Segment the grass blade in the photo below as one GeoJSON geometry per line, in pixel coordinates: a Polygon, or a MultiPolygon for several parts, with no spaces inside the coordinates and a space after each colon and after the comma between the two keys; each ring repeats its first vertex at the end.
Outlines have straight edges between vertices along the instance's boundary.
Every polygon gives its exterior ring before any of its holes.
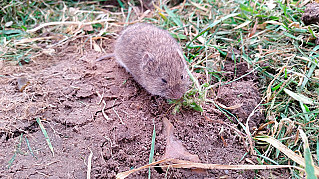
{"type": "Polygon", "coordinates": [[[17,153],[15,152],[13,156],[8,163],[8,170],[10,168],[12,164],[15,159],[17,153]]]}
{"type": "Polygon", "coordinates": [[[29,142],[26,136],[25,138],[26,142],[29,150],[32,156],[37,159],[37,158],[34,154],[29,142]]]}
{"type": "Polygon", "coordinates": [[[12,165],[12,164],[14,161],[17,154],[20,150],[22,141],[22,137],[23,135],[21,132],[20,139],[20,140],[18,145],[16,151],[15,151],[13,156],[8,163],[8,170],[12,165]]]}
{"type": "Polygon", "coordinates": [[[315,177],[314,165],[313,161],[309,147],[309,145],[308,140],[306,135],[300,127],[299,129],[300,135],[303,141],[304,145],[303,144],[304,150],[305,162],[306,178],[309,179],[317,179],[316,175],[315,177]]]}
{"type": "Polygon", "coordinates": [[[204,34],[204,33],[212,28],[223,21],[229,18],[234,17],[240,14],[238,13],[233,13],[235,14],[230,14],[220,19],[215,21],[211,24],[205,28],[196,36],[189,42],[186,48],[188,48],[192,42],[198,38],[200,36],[204,34]]]}
{"type": "Polygon", "coordinates": [[[45,137],[47,143],[54,157],[54,150],[49,138],[47,133],[40,119],[41,118],[37,118],[36,120],[39,125],[40,128],[45,137]]]}
{"type": "Polygon", "coordinates": [[[305,104],[313,104],[313,101],[309,98],[301,94],[296,93],[289,90],[290,89],[285,88],[284,91],[291,97],[296,100],[305,104]]]}
{"type": "MultiPolygon", "coordinates": [[[[298,155],[286,146],[281,143],[281,142],[274,138],[269,136],[261,136],[259,137],[255,137],[255,139],[267,142],[277,149],[279,150],[287,156],[292,160],[300,165],[304,167],[306,167],[305,159],[298,155]]],[[[314,174],[317,176],[319,176],[319,167],[315,166],[314,167],[314,174]]]]}
{"type": "Polygon", "coordinates": [[[212,169],[241,170],[253,170],[260,169],[260,170],[284,168],[294,168],[303,172],[305,171],[301,168],[296,166],[290,165],[223,165],[217,164],[197,163],[193,162],[184,160],[172,159],[162,159],[164,160],[157,161],[143,166],[138,168],[119,173],[116,176],[117,179],[123,179],[133,173],[149,167],[157,167],[157,165],[163,163],[164,165],[158,167],[163,167],[167,168],[171,167],[176,168],[185,168],[189,169],[193,168],[206,169],[212,169]],[[165,165],[165,163],[170,162],[171,161],[174,163],[172,164],[165,165]]]}
{"type": "MultiPolygon", "coordinates": [[[[155,142],[156,134],[155,127],[154,118],[153,121],[153,126],[154,124],[152,139],[151,145],[151,149],[149,158],[149,162],[150,164],[152,163],[154,158],[155,142]]],[[[150,179],[151,177],[151,171],[149,166],[149,173],[148,178],[150,179]]]]}
{"type": "Polygon", "coordinates": [[[183,24],[179,17],[175,14],[166,6],[164,6],[164,8],[165,10],[172,19],[176,25],[180,26],[178,27],[183,27],[183,24]]]}
{"type": "Polygon", "coordinates": [[[88,157],[87,172],[87,179],[90,179],[91,178],[91,174],[92,162],[93,153],[89,148],[90,152],[90,153],[88,157]]]}

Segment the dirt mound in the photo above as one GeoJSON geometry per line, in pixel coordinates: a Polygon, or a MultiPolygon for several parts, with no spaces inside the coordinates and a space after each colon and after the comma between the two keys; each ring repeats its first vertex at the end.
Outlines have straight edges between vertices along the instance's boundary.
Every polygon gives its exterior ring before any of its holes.
{"type": "MultiPolygon", "coordinates": [[[[1,145],[0,150],[1,177],[22,178],[86,178],[87,160],[91,150],[93,152],[91,177],[96,178],[114,178],[117,173],[148,164],[154,125],[156,130],[155,153],[155,160],[161,159],[164,155],[166,143],[166,135],[162,117],[167,118],[174,127],[174,137],[180,141],[190,154],[197,155],[202,163],[231,164],[241,164],[246,163],[244,157],[246,152],[236,124],[232,123],[221,113],[217,111],[206,111],[203,115],[190,109],[183,109],[176,115],[171,114],[171,107],[165,99],[150,95],[134,81],[132,77],[112,59],[96,62],[94,61],[103,54],[93,51],[88,44],[82,50],[82,44],[75,40],[62,48],[56,49],[56,54],[52,56],[43,55],[36,58],[29,64],[18,66],[6,63],[1,69],[0,86],[1,145]],[[37,117],[41,118],[54,148],[54,157],[50,151],[43,135],[35,120],[37,117]],[[23,92],[19,92],[18,81],[22,77],[28,79],[23,92]],[[15,156],[12,165],[8,168],[9,162],[15,156]],[[31,156],[30,146],[35,157],[31,156]],[[102,96],[106,104],[101,102],[102,96]]],[[[232,110],[242,123],[260,101],[259,94],[252,81],[243,79],[222,87],[217,100],[227,106],[242,103],[242,107],[232,110]]],[[[176,169],[170,169],[166,171],[151,169],[152,178],[196,178],[213,177],[252,178],[256,175],[254,171],[218,170],[210,170],[206,173],[197,173],[190,170],[176,169]]],[[[129,176],[132,178],[145,178],[149,175],[146,169],[129,176]]],[[[262,118],[262,114],[251,118],[252,126],[256,126],[262,118]]],[[[113,40],[108,40],[103,43],[112,44],[113,40]]]]}

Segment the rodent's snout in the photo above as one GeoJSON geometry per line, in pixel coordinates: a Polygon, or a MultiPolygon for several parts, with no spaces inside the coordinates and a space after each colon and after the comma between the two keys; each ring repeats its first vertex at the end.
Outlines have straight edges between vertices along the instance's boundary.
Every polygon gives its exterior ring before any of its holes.
{"type": "Polygon", "coordinates": [[[185,94],[181,92],[176,92],[172,94],[169,94],[168,97],[170,99],[179,99],[185,94]]]}
{"type": "Polygon", "coordinates": [[[172,89],[170,90],[167,96],[168,98],[173,99],[180,99],[182,96],[183,98],[183,96],[186,91],[186,89],[182,89],[179,85],[177,86],[176,86],[172,89]]]}

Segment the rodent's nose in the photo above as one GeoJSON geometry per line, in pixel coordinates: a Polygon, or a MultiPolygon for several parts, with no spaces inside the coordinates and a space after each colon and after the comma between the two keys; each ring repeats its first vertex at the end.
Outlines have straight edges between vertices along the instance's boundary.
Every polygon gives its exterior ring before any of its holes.
{"type": "Polygon", "coordinates": [[[171,88],[170,89],[168,95],[169,98],[172,99],[181,99],[179,98],[183,97],[184,93],[188,90],[185,90],[181,84],[177,84],[175,85],[171,88]]]}

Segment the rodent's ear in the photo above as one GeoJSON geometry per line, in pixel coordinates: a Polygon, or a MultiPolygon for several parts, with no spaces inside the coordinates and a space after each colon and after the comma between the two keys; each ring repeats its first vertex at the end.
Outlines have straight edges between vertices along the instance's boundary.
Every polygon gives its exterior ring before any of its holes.
{"type": "Polygon", "coordinates": [[[155,62],[154,64],[155,60],[151,54],[147,53],[145,53],[142,60],[142,70],[143,68],[144,72],[148,72],[152,73],[152,70],[153,72],[156,68],[155,67],[156,63],[155,62]]]}

